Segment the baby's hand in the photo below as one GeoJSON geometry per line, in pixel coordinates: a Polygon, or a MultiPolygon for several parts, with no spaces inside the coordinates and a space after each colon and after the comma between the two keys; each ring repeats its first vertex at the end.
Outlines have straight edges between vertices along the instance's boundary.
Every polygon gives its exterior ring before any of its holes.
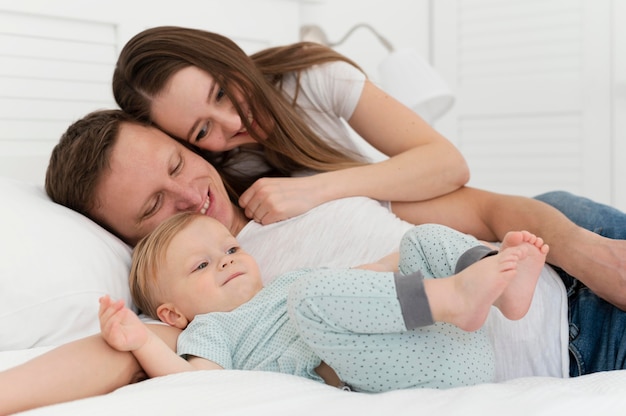
{"type": "Polygon", "coordinates": [[[144,345],[148,338],[148,330],[133,311],[124,306],[123,300],[119,300],[114,303],[108,295],[100,298],[99,319],[100,321],[101,333],[106,342],[113,348],[120,351],[133,351],[138,349],[144,345]]]}

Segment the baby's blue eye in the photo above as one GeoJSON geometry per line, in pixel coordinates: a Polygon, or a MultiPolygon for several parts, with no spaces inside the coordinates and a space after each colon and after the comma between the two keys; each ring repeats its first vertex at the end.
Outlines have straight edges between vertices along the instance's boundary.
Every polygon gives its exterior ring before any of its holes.
{"type": "Polygon", "coordinates": [[[227,254],[235,254],[238,250],[240,248],[236,247],[234,247],[227,250],[227,254]]]}
{"type": "Polygon", "coordinates": [[[209,262],[203,262],[199,265],[198,266],[196,270],[200,270],[205,268],[208,267],[209,262]]]}

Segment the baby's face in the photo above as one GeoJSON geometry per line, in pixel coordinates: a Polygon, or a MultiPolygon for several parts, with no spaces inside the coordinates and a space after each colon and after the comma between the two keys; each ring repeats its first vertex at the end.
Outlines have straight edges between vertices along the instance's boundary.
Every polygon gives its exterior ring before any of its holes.
{"type": "Polygon", "coordinates": [[[259,269],[254,258],[242,249],[235,238],[219,221],[209,217],[199,216],[173,238],[166,252],[159,279],[162,297],[168,302],[175,304],[189,322],[197,315],[212,312],[228,312],[250,300],[263,286],[259,269]]]}

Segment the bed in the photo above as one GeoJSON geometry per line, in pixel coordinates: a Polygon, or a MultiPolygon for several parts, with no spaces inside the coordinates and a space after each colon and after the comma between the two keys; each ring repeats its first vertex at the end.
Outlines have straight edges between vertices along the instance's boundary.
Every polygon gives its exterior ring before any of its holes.
{"type": "MultiPolygon", "coordinates": [[[[258,413],[279,415],[308,414],[444,414],[517,415],[556,414],[582,415],[597,414],[624,414],[626,407],[626,371],[599,373],[572,379],[557,377],[520,377],[496,383],[446,390],[421,390],[399,391],[375,395],[346,392],[311,381],[281,374],[239,371],[187,373],[158,378],[121,388],[106,395],[36,409],[23,413],[30,415],[165,414],[206,414],[233,415],[258,413]]],[[[41,186],[7,178],[0,178],[0,192],[3,196],[0,217],[2,233],[0,272],[0,369],[9,368],[59,345],[97,332],[97,298],[105,293],[131,301],[125,279],[130,261],[130,248],[88,219],[49,201],[41,186]]]]}
{"type": "MultiPolygon", "coordinates": [[[[599,373],[572,379],[537,377],[521,378],[500,383],[444,390],[406,390],[373,395],[346,392],[312,381],[283,374],[226,370],[218,372],[197,372],[167,376],[124,387],[110,394],[32,410],[20,414],[29,415],[109,415],[113,414],[194,415],[206,414],[219,415],[324,415],[347,414],[374,415],[452,415],[456,414],[479,415],[588,415],[592,414],[623,415],[626,404],[626,371],[599,373]]],[[[0,366],[15,364],[47,349],[45,348],[0,353],[0,366]]]]}

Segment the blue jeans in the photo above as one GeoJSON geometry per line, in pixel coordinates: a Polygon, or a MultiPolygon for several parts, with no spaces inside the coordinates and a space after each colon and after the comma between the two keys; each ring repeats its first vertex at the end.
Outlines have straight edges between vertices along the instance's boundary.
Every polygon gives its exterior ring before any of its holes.
{"type": "Polygon", "coordinates": [[[610,206],[598,203],[589,199],[571,194],[563,191],[552,191],[535,197],[535,199],[542,201],[554,207],[560,211],[573,222],[584,228],[606,237],[614,239],[626,239],[626,214],[610,206]]]}
{"type": "MultiPolygon", "coordinates": [[[[626,369],[626,313],[618,308],[600,298],[574,277],[555,267],[564,282],[567,291],[569,310],[569,328],[570,376],[577,376],[602,371],[626,369]]],[[[612,207],[562,191],[555,191],[540,195],[535,198],[555,207],[576,224],[603,236],[614,239],[626,239],[626,214],[612,207]]]]}

